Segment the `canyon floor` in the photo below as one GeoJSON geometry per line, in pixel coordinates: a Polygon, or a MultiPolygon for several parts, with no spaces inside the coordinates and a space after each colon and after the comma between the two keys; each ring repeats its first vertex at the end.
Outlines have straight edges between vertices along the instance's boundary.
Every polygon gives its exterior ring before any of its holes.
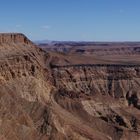
{"type": "Polygon", "coordinates": [[[88,43],[82,42],[78,43],[70,42],[58,42],[51,44],[44,44],[36,45],[28,39],[24,34],[0,34],[0,140],[140,140],[140,42],[104,43],[88,43]]]}

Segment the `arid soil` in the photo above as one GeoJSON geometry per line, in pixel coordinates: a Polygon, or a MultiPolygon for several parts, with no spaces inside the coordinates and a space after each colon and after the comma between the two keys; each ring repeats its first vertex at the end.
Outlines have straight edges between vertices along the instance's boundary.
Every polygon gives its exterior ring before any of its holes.
{"type": "Polygon", "coordinates": [[[139,43],[121,44],[105,44],[100,47],[96,44],[89,45],[89,47],[84,47],[84,52],[82,46],[74,46],[66,52],[47,49],[42,49],[38,47],[22,34],[0,34],[0,140],[140,140],[140,56],[140,48],[139,43]]]}

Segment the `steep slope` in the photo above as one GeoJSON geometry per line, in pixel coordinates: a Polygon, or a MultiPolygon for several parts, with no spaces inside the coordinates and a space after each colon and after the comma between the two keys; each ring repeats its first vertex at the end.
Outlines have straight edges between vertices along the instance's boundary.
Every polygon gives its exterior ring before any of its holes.
{"type": "MultiPolygon", "coordinates": [[[[140,65],[103,65],[97,64],[99,65],[76,65],[60,66],[53,67],[53,75],[55,78],[54,84],[55,84],[58,90],[54,98],[58,105],[66,111],[72,114],[74,116],[68,121],[75,120],[72,125],[75,131],[79,131],[83,133],[86,132],[90,139],[99,139],[124,140],[134,140],[132,139],[139,140],[140,138],[140,111],[139,113],[140,105],[140,65]],[[97,135],[92,136],[93,132],[97,135]],[[90,129],[92,130],[90,133],[90,129]],[[77,121],[80,120],[80,122],[77,121]]],[[[62,115],[68,118],[71,114],[66,113],[62,115]]]]}
{"type": "Polygon", "coordinates": [[[47,58],[47,54],[45,54],[42,50],[38,48],[29,40],[22,34],[0,34],[0,139],[11,140],[27,140],[39,139],[42,135],[41,131],[41,127],[44,122],[44,118],[43,118],[46,113],[46,102],[48,101],[51,88],[50,82],[46,80],[49,76],[48,72],[45,66],[45,62],[47,58]]]}
{"type": "MultiPolygon", "coordinates": [[[[0,34],[0,140],[78,140],[140,140],[140,69],[139,60],[135,61],[136,55],[139,59],[139,53],[133,55],[127,60],[123,57],[124,62],[120,59],[110,61],[102,59],[98,59],[98,57],[87,56],[86,54],[79,55],[79,52],[75,52],[67,55],[62,53],[52,52],[46,52],[36,46],[26,37],[22,34],[11,34],[0,34]],[[69,57],[74,55],[74,58],[69,57]]],[[[121,56],[125,55],[124,54],[121,49],[121,56]]]]}
{"type": "Polygon", "coordinates": [[[53,96],[56,90],[53,84],[53,78],[51,74],[51,70],[49,67],[49,61],[51,56],[49,54],[38,48],[26,37],[22,34],[0,34],[0,95],[0,139],[3,140],[52,140],[57,139],[63,140],[72,138],[73,139],[78,139],[83,138],[86,136],[81,136],[80,132],[76,132],[72,129],[71,125],[67,124],[68,123],[67,118],[60,116],[66,112],[60,109],[60,112],[57,112],[57,110],[60,106],[53,100],[53,96]]]}

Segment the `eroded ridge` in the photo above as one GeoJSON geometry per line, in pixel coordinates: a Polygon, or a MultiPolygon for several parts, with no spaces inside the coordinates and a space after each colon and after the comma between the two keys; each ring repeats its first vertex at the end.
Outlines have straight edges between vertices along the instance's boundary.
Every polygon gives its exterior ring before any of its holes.
{"type": "Polygon", "coordinates": [[[32,45],[32,43],[24,34],[18,33],[1,33],[0,36],[0,43],[24,43],[28,44],[31,43],[32,45]]]}

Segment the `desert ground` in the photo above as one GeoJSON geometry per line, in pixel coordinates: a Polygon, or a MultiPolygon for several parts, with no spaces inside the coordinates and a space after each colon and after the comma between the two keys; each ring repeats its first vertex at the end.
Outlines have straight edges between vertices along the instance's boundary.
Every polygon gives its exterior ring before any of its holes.
{"type": "Polygon", "coordinates": [[[36,44],[29,40],[25,35],[18,33],[11,33],[7,34],[0,34],[0,140],[140,140],[140,42],[54,42],[50,44],[36,44]]]}

